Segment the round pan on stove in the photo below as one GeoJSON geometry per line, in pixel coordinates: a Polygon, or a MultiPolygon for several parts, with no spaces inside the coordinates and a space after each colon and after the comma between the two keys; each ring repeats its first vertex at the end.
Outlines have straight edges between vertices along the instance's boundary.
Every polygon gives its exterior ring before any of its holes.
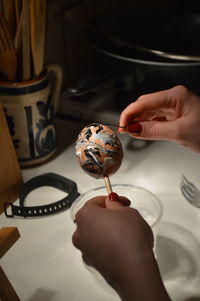
{"type": "Polygon", "coordinates": [[[116,43],[108,38],[97,30],[96,25],[91,26],[93,25],[89,24],[91,25],[86,29],[85,34],[87,41],[90,45],[92,47],[98,51],[112,58],[120,60],[129,63],[134,63],[143,64],[151,66],[156,66],[177,67],[181,67],[200,66],[200,61],[189,61],[170,59],[165,57],[161,57],[153,54],[149,52],[145,52],[128,47],[125,47],[116,43]]]}
{"type": "MultiPolygon", "coordinates": [[[[200,4],[199,10],[195,11],[186,9],[174,10],[170,8],[166,9],[159,9],[148,7],[140,7],[136,9],[132,1],[127,1],[109,10],[108,10],[98,17],[95,23],[97,38],[103,38],[105,44],[100,43],[102,51],[106,51],[109,55],[121,56],[127,59],[141,62],[144,58],[155,64],[160,62],[166,64],[182,62],[185,63],[190,62],[200,62],[200,4]]],[[[94,43],[91,39],[90,34],[90,42],[94,43]]]]}

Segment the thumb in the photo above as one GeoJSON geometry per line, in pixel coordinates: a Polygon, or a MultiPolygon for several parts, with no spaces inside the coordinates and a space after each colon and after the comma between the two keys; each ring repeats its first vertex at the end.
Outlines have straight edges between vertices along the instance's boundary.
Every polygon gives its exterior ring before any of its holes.
{"type": "Polygon", "coordinates": [[[176,131],[175,130],[176,128],[175,121],[158,121],[153,120],[149,121],[144,121],[137,123],[139,125],[136,130],[136,125],[132,126],[132,125],[127,128],[129,134],[132,136],[139,138],[150,140],[174,140],[175,138],[176,131]],[[138,128],[141,130],[137,130],[138,128]]]}
{"type": "Polygon", "coordinates": [[[120,196],[120,198],[117,193],[113,192],[111,193],[107,196],[106,195],[105,202],[105,207],[108,209],[119,209],[124,207],[125,206],[130,206],[131,203],[130,200],[125,197],[120,196]]]}

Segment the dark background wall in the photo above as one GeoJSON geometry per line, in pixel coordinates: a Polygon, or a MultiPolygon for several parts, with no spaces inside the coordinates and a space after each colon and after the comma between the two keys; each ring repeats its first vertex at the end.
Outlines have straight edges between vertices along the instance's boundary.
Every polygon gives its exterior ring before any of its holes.
{"type": "MultiPolygon", "coordinates": [[[[89,72],[95,67],[97,56],[96,58],[96,53],[88,44],[84,38],[83,31],[88,20],[91,18],[107,9],[109,9],[121,2],[125,2],[127,0],[56,0],[58,1],[50,0],[48,2],[48,17],[47,28],[46,51],[46,63],[52,62],[60,64],[63,68],[64,76],[63,86],[67,85],[89,72]]],[[[131,0],[137,6],[162,6],[163,8],[172,2],[169,0],[131,0]]]]}

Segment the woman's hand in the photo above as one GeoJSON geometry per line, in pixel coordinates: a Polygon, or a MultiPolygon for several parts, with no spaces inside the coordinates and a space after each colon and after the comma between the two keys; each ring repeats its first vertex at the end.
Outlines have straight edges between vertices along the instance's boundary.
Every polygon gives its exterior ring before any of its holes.
{"type": "Polygon", "coordinates": [[[77,224],[77,228],[72,238],[74,245],[81,250],[84,261],[98,270],[108,282],[118,293],[123,300],[145,300],[164,300],[169,300],[161,279],[155,258],[153,252],[153,235],[150,227],[135,209],[126,207],[121,204],[130,204],[126,198],[120,197],[120,202],[110,201],[108,197],[103,196],[99,196],[88,201],[77,213],[75,219],[77,224]]]}
{"type": "MultiPolygon", "coordinates": [[[[200,152],[200,136],[199,132],[200,124],[200,97],[199,97],[183,86],[176,86],[174,88],[150,94],[144,95],[138,98],[138,100],[132,103],[121,113],[119,126],[128,126],[133,123],[133,126],[128,127],[129,134],[135,138],[149,140],[169,140],[174,141],[183,146],[195,152],[200,152]]],[[[124,132],[124,130],[119,128],[118,132],[124,132]]]]}

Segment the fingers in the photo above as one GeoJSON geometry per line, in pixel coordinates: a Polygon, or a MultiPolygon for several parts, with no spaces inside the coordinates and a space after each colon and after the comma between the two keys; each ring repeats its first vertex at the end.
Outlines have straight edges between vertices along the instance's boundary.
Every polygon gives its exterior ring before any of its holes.
{"type": "Polygon", "coordinates": [[[111,209],[114,210],[123,208],[125,206],[130,206],[131,203],[129,199],[125,197],[121,196],[120,197],[116,194],[118,198],[114,199],[116,200],[111,199],[108,195],[105,199],[105,206],[107,209],[111,209]]]}
{"type": "MultiPolygon", "coordinates": [[[[134,102],[127,106],[125,110],[121,113],[119,125],[122,126],[127,126],[137,121],[146,120],[151,120],[147,117],[153,115],[161,116],[170,115],[172,111],[177,109],[177,105],[182,106],[182,95],[187,93],[187,89],[183,87],[178,86],[171,89],[165,90],[158,92],[144,95],[140,97],[134,102]]],[[[118,128],[119,134],[127,130],[118,128]]]]}
{"type": "Polygon", "coordinates": [[[129,134],[134,137],[149,140],[177,140],[179,128],[179,126],[178,128],[179,122],[175,121],[158,121],[154,120],[152,121],[148,121],[140,122],[140,132],[134,132],[134,128],[130,128],[129,130],[129,134]]]}
{"type": "Polygon", "coordinates": [[[120,203],[124,206],[129,207],[131,205],[131,201],[127,198],[123,196],[118,197],[120,198],[120,203]]]}
{"type": "Polygon", "coordinates": [[[164,90],[166,91],[162,91],[154,93],[144,95],[138,98],[138,100],[132,103],[128,106],[125,109],[122,113],[120,119],[120,125],[124,125],[127,121],[129,122],[135,120],[132,118],[136,118],[139,114],[149,111],[153,111],[162,108],[166,108],[170,106],[171,106],[171,99],[169,96],[169,90],[164,90]]]}
{"type": "MultiPolygon", "coordinates": [[[[110,204],[111,203],[119,203],[119,205],[122,205],[117,207],[130,206],[131,203],[129,199],[123,196],[119,196],[114,192],[113,192],[108,196],[98,196],[91,199],[86,202],[82,209],[84,209],[84,207],[92,206],[96,206],[102,208],[107,208],[111,206],[107,206],[108,200],[110,204]],[[110,200],[109,198],[110,196],[110,200]]],[[[77,216],[78,214],[77,212],[76,219],[77,221],[77,216]]],[[[114,205],[113,208],[115,207],[114,205]]],[[[111,207],[110,209],[112,209],[111,207]]],[[[86,210],[88,210],[87,208],[86,210]]]]}
{"type": "Polygon", "coordinates": [[[76,231],[74,233],[72,237],[72,241],[75,247],[79,249],[81,249],[80,236],[80,229],[84,224],[84,227],[90,226],[90,222],[92,216],[93,219],[93,215],[92,213],[94,209],[97,215],[97,210],[101,210],[98,213],[98,214],[102,213],[102,209],[108,209],[115,210],[130,206],[131,203],[129,199],[125,197],[121,196],[119,197],[116,193],[112,193],[112,199],[108,196],[101,196],[95,197],[87,201],[83,207],[77,212],[75,216],[75,220],[77,225],[76,231]]]}
{"type": "Polygon", "coordinates": [[[75,231],[72,236],[72,241],[73,245],[78,249],[81,249],[80,238],[79,228],[77,227],[75,231]]]}
{"type": "Polygon", "coordinates": [[[87,256],[87,254],[86,256],[83,252],[82,254],[82,258],[85,264],[89,266],[93,266],[92,265],[90,261],[87,256]]]}
{"type": "Polygon", "coordinates": [[[97,196],[93,198],[92,198],[86,202],[84,206],[83,207],[92,205],[96,205],[96,206],[105,208],[105,196],[97,196]]]}

